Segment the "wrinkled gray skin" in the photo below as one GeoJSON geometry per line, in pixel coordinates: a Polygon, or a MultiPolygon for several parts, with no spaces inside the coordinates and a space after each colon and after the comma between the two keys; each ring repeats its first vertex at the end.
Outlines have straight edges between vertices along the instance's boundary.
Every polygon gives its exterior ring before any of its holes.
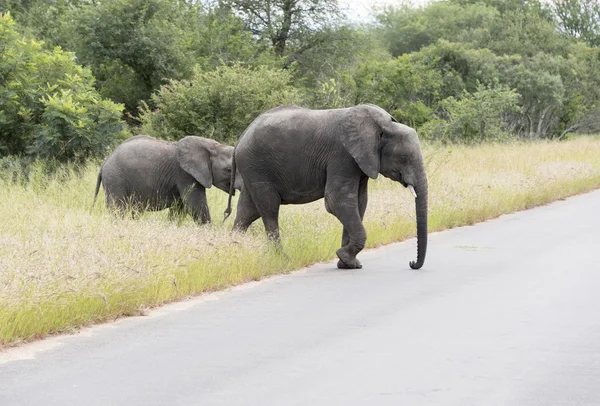
{"type": "MultiPolygon", "coordinates": [[[[428,189],[420,143],[415,130],[398,122],[387,112],[375,105],[360,105],[350,108],[326,110],[311,110],[293,106],[278,107],[263,114],[253,121],[240,138],[234,152],[233,167],[238,169],[244,183],[238,203],[233,230],[245,231],[257,218],[262,217],[268,237],[280,246],[278,219],[280,205],[308,203],[324,197],[326,210],[337,217],[343,225],[342,247],[337,250],[339,268],[362,268],[356,256],[364,247],[367,235],[362,221],[367,205],[367,190],[369,177],[375,179],[379,173],[408,187],[412,186],[416,192],[416,213],[418,245],[417,261],[409,263],[412,269],[419,269],[424,263],[427,245],[427,211],[428,189]]],[[[231,211],[230,205],[225,213],[226,217],[231,211]]]]}
{"type": "MultiPolygon", "coordinates": [[[[176,142],[170,142],[143,135],[139,135],[128,139],[116,148],[103,164],[99,172],[94,198],[95,203],[101,183],[103,184],[106,197],[106,203],[109,208],[122,214],[130,207],[134,214],[144,210],[159,210],[170,208],[170,217],[185,213],[191,214],[195,221],[203,224],[211,221],[205,190],[213,185],[228,193],[230,188],[233,147],[220,144],[213,140],[195,136],[187,136],[176,142]]],[[[241,180],[236,180],[235,189],[241,189],[241,180]]]]}

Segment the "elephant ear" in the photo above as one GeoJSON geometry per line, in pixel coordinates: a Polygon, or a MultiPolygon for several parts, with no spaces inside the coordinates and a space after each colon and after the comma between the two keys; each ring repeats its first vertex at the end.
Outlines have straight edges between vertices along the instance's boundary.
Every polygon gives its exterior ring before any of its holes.
{"type": "Polygon", "coordinates": [[[213,182],[211,156],[218,144],[216,141],[194,136],[187,136],[176,142],[176,154],[180,167],[195,178],[200,184],[206,188],[210,188],[213,182]]]}
{"type": "Polygon", "coordinates": [[[349,108],[342,122],[342,131],[340,135],[341,141],[346,150],[349,152],[364,173],[372,179],[376,179],[379,173],[380,167],[380,137],[382,133],[383,122],[386,114],[389,121],[391,117],[382,109],[376,106],[366,105],[361,105],[355,107],[349,108]]]}

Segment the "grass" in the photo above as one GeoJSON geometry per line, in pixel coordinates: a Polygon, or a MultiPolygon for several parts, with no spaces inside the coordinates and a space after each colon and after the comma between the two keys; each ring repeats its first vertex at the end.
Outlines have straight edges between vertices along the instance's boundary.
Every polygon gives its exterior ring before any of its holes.
{"type": "MultiPolygon", "coordinates": [[[[320,261],[332,259],[341,241],[341,224],[326,212],[321,201],[306,205],[282,207],[280,218],[283,241],[288,260],[267,246],[262,224],[257,221],[245,235],[229,233],[233,216],[223,225],[220,220],[226,204],[226,194],[213,189],[209,190],[209,203],[215,224],[201,228],[188,219],[177,224],[168,220],[166,212],[146,213],[139,220],[118,219],[107,213],[102,198],[90,212],[98,165],[90,165],[84,168],[65,167],[49,178],[41,166],[33,169],[29,182],[7,181],[11,176],[0,176],[0,347],[13,345],[55,333],[72,331],[85,325],[143,313],[148,308],[190,296],[289,271],[320,261]]],[[[518,210],[525,209],[600,187],[600,138],[582,137],[561,143],[532,143],[470,147],[426,147],[425,151],[430,189],[430,232],[474,223],[518,210]]],[[[381,178],[371,182],[365,224],[368,234],[368,248],[415,236],[414,201],[409,192],[400,185],[381,178]]]]}

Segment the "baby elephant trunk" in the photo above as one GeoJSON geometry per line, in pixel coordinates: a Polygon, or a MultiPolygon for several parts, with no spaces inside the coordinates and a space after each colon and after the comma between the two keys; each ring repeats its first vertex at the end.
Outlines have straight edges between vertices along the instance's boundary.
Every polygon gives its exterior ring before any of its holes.
{"type": "Polygon", "coordinates": [[[236,172],[235,153],[235,149],[232,158],[231,177],[230,184],[228,200],[228,205],[224,213],[224,218],[223,222],[225,222],[230,215],[232,211],[232,198],[235,192],[236,178],[236,172]]]}

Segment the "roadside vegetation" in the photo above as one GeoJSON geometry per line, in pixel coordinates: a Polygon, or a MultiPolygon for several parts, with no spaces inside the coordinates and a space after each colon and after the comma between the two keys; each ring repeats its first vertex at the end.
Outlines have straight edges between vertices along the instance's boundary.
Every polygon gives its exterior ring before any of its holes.
{"type": "MultiPolygon", "coordinates": [[[[226,193],[209,189],[210,206],[215,223],[209,226],[196,226],[189,217],[178,224],[167,219],[167,212],[147,213],[137,220],[116,218],[108,213],[101,199],[90,212],[98,165],[89,163],[86,167],[63,166],[50,176],[41,164],[32,168],[27,180],[14,173],[0,182],[0,217],[2,221],[0,237],[0,345],[10,345],[59,332],[68,332],[85,325],[143,313],[148,308],[172,301],[299,268],[320,261],[333,259],[342,237],[339,221],[325,211],[322,201],[306,205],[281,207],[281,230],[287,259],[272,251],[267,244],[262,223],[258,220],[245,235],[230,233],[231,219],[222,225],[219,220],[226,205],[226,193]]],[[[436,231],[474,223],[600,187],[600,138],[581,137],[560,143],[543,142],[443,147],[426,146],[425,151],[430,187],[430,231],[436,231]]],[[[369,248],[414,236],[414,201],[410,193],[400,185],[381,177],[370,183],[369,203],[365,219],[369,248]]],[[[398,272],[409,271],[407,260],[397,264],[398,272]]]]}

